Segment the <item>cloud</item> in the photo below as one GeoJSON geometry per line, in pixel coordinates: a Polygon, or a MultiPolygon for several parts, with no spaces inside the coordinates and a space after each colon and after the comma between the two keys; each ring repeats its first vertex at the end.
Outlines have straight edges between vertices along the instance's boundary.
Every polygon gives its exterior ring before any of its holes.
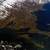
{"type": "Polygon", "coordinates": [[[11,8],[13,7],[9,5],[13,5],[15,3],[22,2],[26,0],[7,0],[2,3],[2,4],[7,7],[11,8]]]}

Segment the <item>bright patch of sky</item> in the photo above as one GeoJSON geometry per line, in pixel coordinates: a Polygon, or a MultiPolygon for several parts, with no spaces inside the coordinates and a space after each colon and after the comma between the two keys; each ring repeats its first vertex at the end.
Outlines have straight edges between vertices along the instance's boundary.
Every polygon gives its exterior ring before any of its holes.
{"type": "MultiPolygon", "coordinates": [[[[5,0],[2,4],[7,7],[8,7],[12,8],[13,7],[9,5],[13,5],[16,1],[16,3],[20,2],[24,2],[26,0],[5,0]]],[[[46,3],[48,1],[50,1],[50,0],[27,0],[31,2],[34,1],[37,3],[39,2],[41,4],[46,3]]]]}
{"type": "Polygon", "coordinates": [[[13,5],[16,1],[16,3],[26,1],[24,0],[7,0],[2,3],[4,6],[12,8],[13,7],[9,5],[13,5]]]}

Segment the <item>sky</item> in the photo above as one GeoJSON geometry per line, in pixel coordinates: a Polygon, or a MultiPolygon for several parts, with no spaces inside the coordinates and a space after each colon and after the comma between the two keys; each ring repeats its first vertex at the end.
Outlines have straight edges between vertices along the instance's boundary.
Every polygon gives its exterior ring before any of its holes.
{"type": "Polygon", "coordinates": [[[2,3],[4,6],[8,6],[10,8],[13,6],[9,6],[15,3],[15,2],[19,3],[18,2],[26,1],[24,0],[7,0],[2,3]]]}
{"type": "MultiPolygon", "coordinates": [[[[0,5],[0,9],[3,10],[5,9],[5,7],[12,8],[12,6],[9,6],[17,2],[18,3],[18,2],[24,2],[25,0],[6,0],[4,2],[2,2],[2,5],[0,5]],[[5,7],[4,7],[5,6],[5,7]]],[[[40,2],[40,4],[43,3],[40,1],[39,0],[34,0],[36,3],[39,1],[40,2]]],[[[33,0],[29,0],[31,3],[33,0]]],[[[44,2],[46,2],[46,0],[45,1],[43,0],[44,2]]],[[[50,0],[47,0],[47,1],[50,1],[50,0]]],[[[1,2],[2,0],[0,0],[1,2]]],[[[1,15],[0,18],[1,18],[1,15]]]]}
{"type": "Polygon", "coordinates": [[[37,3],[42,4],[49,2],[50,2],[50,0],[33,0],[37,3]]]}
{"type": "Polygon", "coordinates": [[[17,2],[18,3],[18,2],[22,2],[22,0],[19,0],[17,1],[17,0],[6,0],[4,1],[4,0],[0,0],[3,3],[0,5],[0,20],[5,19],[6,18],[9,12],[6,9],[5,7],[12,8],[12,6],[9,6],[17,2]],[[4,16],[2,11],[5,11],[4,16]],[[3,15],[3,16],[2,15],[3,15]]]}
{"type": "MultiPolygon", "coordinates": [[[[12,6],[9,6],[15,3],[15,2],[19,3],[17,2],[22,2],[26,0],[5,0],[2,4],[5,6],[12,8],[12,6]]],[[[37,4],[38,2],[39,1],[40,5],[42,3],[48,2],[46,1],[50,1],[50,0],[38,0],[34,0],[36,2],[37,4]]],[[[28,0],[31,2],[34,1],[32,0],[28,0]]]]}

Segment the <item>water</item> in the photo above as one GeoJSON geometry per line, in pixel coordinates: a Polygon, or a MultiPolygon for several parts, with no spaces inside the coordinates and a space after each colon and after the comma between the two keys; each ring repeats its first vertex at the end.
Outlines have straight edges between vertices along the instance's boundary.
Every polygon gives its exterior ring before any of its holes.
{"type": "Polygon", "coordinates": [[[49,50],[50,50],[50,37],[48,37],[48,36],[36,33],[32,35],[32,37],[33,41],[37,43],[38,44],[45,46],[43,49],[42,48],[38,48],[42,50],[44,49],[45,50],[46,49],[47,50],[49,47],[49,50]]]}

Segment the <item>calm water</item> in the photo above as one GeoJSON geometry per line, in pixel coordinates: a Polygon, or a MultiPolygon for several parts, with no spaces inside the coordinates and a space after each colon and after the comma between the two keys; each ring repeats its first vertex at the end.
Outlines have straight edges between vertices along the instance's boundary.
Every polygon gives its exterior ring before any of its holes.
{"type": "MultiPolygon", "coordinates": [[[[32,40],[37,43],[45,46],[44,50],[45,49],[49,49],[48,48],[50,49],[50,37],[48,37],[48,36],[36,33],[32,35],[32,40]]],[[[17,34],[15,32],[8,29],[0,29],[0,40],[8,40],[6,41],[15,40],[17,36],[17,34]]],[[[40,49],[40,48],[39,47],[39,49],[40,49]]]]}

